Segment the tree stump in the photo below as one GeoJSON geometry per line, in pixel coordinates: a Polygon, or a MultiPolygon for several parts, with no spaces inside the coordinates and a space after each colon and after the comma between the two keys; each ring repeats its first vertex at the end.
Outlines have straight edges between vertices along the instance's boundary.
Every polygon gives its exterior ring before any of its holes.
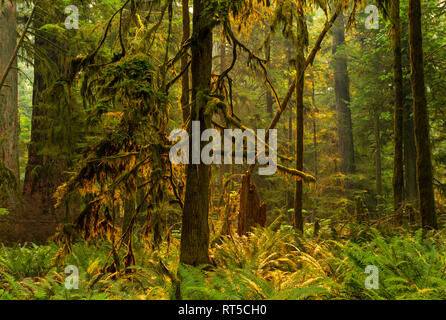
{"type": "Polygon", "coordinates": [[[238,234],[243,235],[250,231],[252,227],[257,226],[255,225],[264,227],[266,223],[266,204],[264,203],[260,204],[260,198],[257,190],[255,185],[251,181],[249,173],[242,176],[242,184],[240,194],[240,208],[238,224],[238,234]]]}

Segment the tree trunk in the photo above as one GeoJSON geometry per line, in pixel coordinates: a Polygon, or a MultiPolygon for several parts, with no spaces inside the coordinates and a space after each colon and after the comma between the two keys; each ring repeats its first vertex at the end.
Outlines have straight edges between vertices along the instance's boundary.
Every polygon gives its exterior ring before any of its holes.
{"type": "MultiPolygon", "coordinates": [[[[189,78],[189,67],[183,74],[181,80],[181,84],[182,88],[180,101],[182,110],[183,118],[183,123],[185,123],[189,117],[190,113],[190,107],[189,78]]],[[[190,36],[190,28],[189,5],[189,0],[182,0],[182,30],[183,28],[182,42],[183,46],[190,36]]],[[[181,70],[185,69],[188,63],[188,55],[184,55],[181,59],[181,70]]]]}
{"type": "MultiPolygon", "coordinates": [[[[271,92],[268,87],[266,94],[266,110],[270,117],[274,116],[273,115],[273,98],[271,92]]],[[[270,39],[268,39],[266,44],[265,47],[265,59],[267,62],[268,67],[271,59],[271,50],[270,39]]]]}
{"type": "MultiPolygon", "coordinates": [[[[315,102],[315,87],[314,74],[314,70],[312,70],[312,107],[313,115],[312,119],[313,129],[313,139],[314,159],[313,157],[314,165],[314,176],[316,180],[314,187],[315,192],[314,193],[314,204],[312,216],[312,220],[315,224],[315,231],[316,229],[316,224],[317,210],[319,205],[318,192],[318,187],[317,183],[318,179],[318,155],[317,132],[317,122],[316,116],[317,110],[315,102]]],[[[318,232],[313,232],[316,234],[318,232]]]]}
{"type": "MultiPolygon", "coordinates": [[[[393,179],[393,204],[395,212],[400,209],[403,202],[404,178],[403,155],[403,120],[404,116],[403,93],[402,57],[401,52],[401,34],[400,11],[400,0],[392,0],[391,6],[392,34],[393,65],[395,97],[394,116],[394,156],[393,179]]],[[[402,215],[398,215],[397,219],[398,223],[402,224],[402,215]]]]}
{"type": "MultiPolygon", "coordinates": [[[[413,116],[413,100],[411,96],[411,88],[410,77],[403,77],[403,97],[407,97],[404,100],[403,140],[404,156],[404,168],[405,194],[404,194],[406,201],[416,202],[418,197],[418,189],[416,175],[416,151],[413,116]]],[[[408,41],[408,39],[404,41],[404,50],[402,50],[403,63],[409,70],[410,66],[410,52],[408,41]]],[[[408,33],[406,23],[401,23],[402,30],[402,34],[408,33]]]]}
{"type": "MultiPolygon", "coordinates": [[[[288,109],[288,130],[287,134],[288,140],[288,146],[289,154],[294,154],[293,135],[293,110],[290,106],[288,109]]],[[[286,201],[286,209],[294,209],[294,188],[291,184],[291,188],[287,186],[286,201]]],[[[291,41],[286,40],[286,52],[287,62],[291,60],[292,56],[292,45],[291,41]]],[[[288,80],[288,86],[289,88],[293,81],[290,77],[288,80]]]]}
{"type": "MultiPolygon", "coordinates": [[[[224,37],[221,39],[220,46],[220,74],[222,74],[226,69],[226,40],[224,37]]],[[[225,174],[229,172],[230,170],[230,164],[225,164],[223,163],[219,165],[220,167],[220,176],[221,188],[221,192],[224,192],[224,182],[225,184],[224,178],[225,174]]],[[[221,114],[221,120],[225,125],[226,128],[227,126],[226,122],[225,124],[226,119],[221,114]]]]}
{"type": "MultiPolygon", "coordinates": [[[[19,172],[19,154],[18,143],[19,132],[18,109],[18,82],[17,59],[15,59],[12,66],[9,71],[3,86],[0,91],[0,159],[8,169],[12,171],[16,177],[18,182],[20,177],[19,172]]],[[[0,75],[5,71],[16,46],[17,39],[16,28],[16,15],[14,5],[11,1],[9,1],[0,6],[0,41],[2,49],[0,51],[0,75]]],[[[18,200],[11,189],[4,202],[0,202],[0,207],[5,207],[12,212],[17,210],[18,200]]]]}
{"type": "MultiPolygon", "coordinates": [[[[305,26],[305,22],[303,16],[298,18],[299,22],[298,35],[298,39],[302,40],[298,42],[296,58],[296,73],[297,77],[296,88],[296,140],[295,154],[296,164],[296,169],[303,172],[304,132],[304,106],[303,99],[305,75],[305,64],[304,47],[302,39],[303,28],[305,26]]],[[[295,181],[294,204],[294,227],[296,231],[303,233],[303,226],[304,224],[302,212],[303,202],[303,184],[301,179],[295,181]]]]}
{"type": "MultiPolygon", "coordinates": [[[[182,227],[180,257],[180,262],[191,265],[206,264],[210,262],[208,254],[209,240],[209,229],[208,222],[209,200],[210,166],[205,164],[193,164],[191,163],[186,166],[186,186],[185,197],[182,221],[182,227]]],[[[204,13],[210,2],[203,0],[195,0],[193,7],[193,38],[196,40],[192,42],[191,50],[192,52],[192,63],[191,67],[192,75],[192,102],[191,119],[200,122],[200,133],[206,129],[206,123],[211,122],[204,113],[206,105],[206,101],[203,95],[209,92],[210,88],[212,61],[212,30],[209,25],[209,22],[204,13]]],[[[193,152],[190,152],[191,157],[193,152]]]]}
{"type": "Polygon", "coordinates": [[[423,228],[428,229],[437,229],[437,219],[435,209],[432,169],[430,140],[429,133],[429,121],[425,91],[424,74],[422,38],[421,19],[421,5],[420,0],[409,0],[409,40],[410,52],[411,80],[413,100],[414,116],[414,126],[417,155],[417,178],[419,194],[419,202],[423,228]]]}
{"type": "MultiPolygon", "coordinates": [[[[291,107],[290,106],[288,113],[288,138],[289,154],[293,154],[294,150],[293,141],[293,111],[291,107]]],[[[287,210],[290,209],[294,208],[294,191],[291,185],[291,188],[287,187],[287,191],[286,198],[287,196],[286,202],[286,206],[287,210]]],[[[288,82],[291,83],[291,81],[288,82]]]]}
{"type": "Polygon", "coordinates": [[[376,184],[377,204],[378,212],[381,212],[381,198],[383,193],[382,184],[382,174],[381,155],[381,151],[380,128],[380,113],[377,106],[375,106],[373,123],[374,123],[375,150],[375,172],[376,184]]]}
{"type": "Polygon", "coordinates": [[[404,131],[403,135],[404,143],[404,165],[405,195],[405,200],[412,202],[417,200],[418,194],[418,190],[416,176],[416,147],[415,142],[412,112],[412,102],[410,101],[409,103],[405,103],[404,114],[404,131]]]}
{"type": "Polygon", "coordinates": [[[340,160],[340,169],[342,173],[353,173],[355,170],[354,151],[351,114],[349,105],[350,101],[349,84],[349,78],[347,70],[347,59],[344,53],[337,51],[339,47],[345,45],[344,22],[344,18],[342,12],[341,12],[335,22],[333,30],[333,45],[332,52],[334,56],[333,60],[336,104],[337,122],[338,138],[338,149],[340,160]]]}
{"type": "Polygon", "coordinates": [[[63,73],[63,56],[58,52],[44,39],[48,39],[57,44],[57,39],[47,32],[38,29],[45,24],[43,12],[36,12],[36,17],[34,21],[34,29],[36,30],[35,45],[35,52],[39,52],[34,56],[34,79],[32,103],[33,107],[31,123],[31,136],[30,143],[28,147],[28,162],[26,168],[23,192],[24,202],[24,213],[27,217],[30,223],[39,223],[42,225],[33,229],[35,235],[31,236],[37,240],[43,240],[54,231],[57,224],[63,220],[63,209],[54,209],[55,201],[53,195],[57,188],[64,180],[63,172],[66,166],[65,161],[52,155],[42,154],[47,136],[44,130],[47,113],[47,107],[42,102],[42,92],[49,87],[55,79],[53,79],[63,73]],[[51,67],[58,69],[49,74],[48,69],[48,63],[41,57],[46,57],[47,61],[51,63],[51,67]]]}

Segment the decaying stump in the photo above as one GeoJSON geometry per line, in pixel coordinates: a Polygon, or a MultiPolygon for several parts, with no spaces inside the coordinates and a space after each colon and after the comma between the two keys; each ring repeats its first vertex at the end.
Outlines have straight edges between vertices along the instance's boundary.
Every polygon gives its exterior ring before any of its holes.
{"type": "Polygon", "coordinates": [[[238,224],[238,234],[243,235],[250,231],[251,228],[255,226],[260,226],[264,227],[266,223],[266,203],[260,204],[260,198],[257,190],[255,185],[251,181],[249,173],[242,176],[242,184],[240,194],[240,208],[238,224]]]}
{"type": "Polygon", "coordinates": [[[368,210],[362,198],[362,196],[358,195],[355,198],[355,214],[358,225],[366,221],[368,217],[368,210]]]}
{"type": "Polygon", "coordinates": [[[314,237],[318,237],[320,229],[320,223],[318,218],[315,218],[314,223],[313,235],[314,237]]]}

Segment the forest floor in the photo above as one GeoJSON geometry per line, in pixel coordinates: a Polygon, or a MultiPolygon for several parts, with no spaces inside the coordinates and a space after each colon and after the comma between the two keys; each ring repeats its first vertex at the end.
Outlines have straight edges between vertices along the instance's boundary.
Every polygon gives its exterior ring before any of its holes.
{"type": "Polygon", "coordinates": [[[12,247],[0,246],[0,299],[179,299],[177,287],[179,283],[181,299],[446,299],[446,230],[422,236],[422,230],[407,226],[399,228],[394,227],[379,231],[370,227],[353,224],[346,226],[342,234],[334,234],[327,221],[322,221],[318,236],[313,235],[312,224],[306,224],[304,236],[298,236],[289,225],[256,229],[246,237],[232,236],[223,238],[210,248],[211,266],[195,267],[179,265],[179,237],[175,233],[156,250],[147,246],[147,242],[139,241],[135,235],[134,250],[136,265],[126,272],[114,273],[101,272],[110,258],[111,246],[107,241],[90,242],[78,241],[73,243],[71,254],[55,259],[60,248],[53,242],[46,245],[25,244],[12,247]],[[68,265],[75,266],[79,276],[78,289],[72,288],[72,269],[65,274],[68,265]]]}

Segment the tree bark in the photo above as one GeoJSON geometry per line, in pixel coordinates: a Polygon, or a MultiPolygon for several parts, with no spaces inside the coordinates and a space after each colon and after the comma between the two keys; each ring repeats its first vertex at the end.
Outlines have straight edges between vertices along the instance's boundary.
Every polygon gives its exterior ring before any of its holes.
{"type": "Polygon", "coordinates": [[[352,128],[351,113],[349,105],[350,101],[349,82],[349,78],[347,68],[347,59],[344,53],[337,52],[339,47],[345,45],[344,22],[344,17],[341,11],[335,22],[333,29],[333,45],[332,52],[334,56],[333,60],[336,104],[337,122],[338,138],[338,149],[340,160],[340,169],[342,173],[354,173],[355,169],[353,137],[352,128]]]}
{"type": "MultiPolygon", "coordinates": [[[[191,265],[195,265],[206,264],[210,262],[208,254],[209,240],[209,229],[208,222],[209,200],[210,166],[205,164],[193,164],[190,162],[186,168],[186,187],[182,223],[181,245],[180,252],[180,262],[191,265]]],[[[203,0],[195,0],[193,6],[193,41],[191,46],[192,56],[191,73],[192,71],[192,101],[191,120],[200,121],[200,132],[206,129],[206,123],[210,122],[204,113],[206,105],[206,101],[203,95],[209,92],[210,88],[212,61],[212,29],[210,28],[208,19],[205,15],[206,8],[210,5],[209,1],[203,0]]]]}
{"type": "MultiPolygon", "coordinates": [[[[296,58],[296,74],[301,76],[297,76],[296,91],[296,142],[295,151],[296,169],[300,171],[303,171],[304,132],[304,106],[303,99],[305,76],[305,64],[304,47],[302,39],[303,28],[306,28],[303,16],[298,18],[299,22],[298,35],[298,42],[296,58]]],[[[303,226],[304,224],[302,212],[303,202],[303,184],[301,179],[295,180],[294,205],[294,227],[296,231],[303,233],[303,226]]]]}
{"type": "Polygon", "coordinates": [[[418,190],[416,176],[416,147],[415,142],[413,121],[412,110],[412,101],[405,103],[404,114],[404,131],[403,135],[404,143],[404,164],[405,196],[404,194],[406,200],[412,202],[416,201],[418,197],[418,190]]]}
{"type": "Polygon", "coordinates": [[[421,5],[420,0],[409,0],[409,42],[410,50],[411,82],[413,99],[414,119],[414,127],[417,155],[417,178],[419,194],[419,202],[423,228],[428,229],[437,229],[437,218],[435,210],[432,169],[430,140],[429,133],[429,124],[424,79],[424,74],[421,19],[421,5]]]}
{"type": "MultiPolygon", "coordinates": [[[[395,212],[400,209],[403,202],[404,180],[403,151],[403,122],[404,116],[403,93],[402,55],[401,52],[401,34],[400,11],[400,0],[392,0],[391,5],[392,37],[393,64],[395,99],[394,112],[394,155],[393,178],[393,206],[395,212]]],[[[398,215],[397,220],[401,225],[402,222],[402,215],[398,215]]]]}
{"type": "MultiPolygon", "coordinates": [[[[317,221],[316,220],[319,203],[318,194],[318,155],[317,132],[317,121],[316,116],[317,110],[315,102],[315,87],[314,70],[312,70],[312,110],[313,116],[312,114],[313,136],[313,146],[314,152],[313,156],[314,166],[314,176],[316,179],[314,187],[315,192],[314,193],[314,205],[312,215],[312,220],[315,224],[315,229],[316,231],[316,225],[317,221]]],[[[315,235],[318,232],[314,232],[315,235]]]]}
{"type": "Polygon", "coordinates": [[[43,240],[54,231],[57,224],[63,220],[63,209],[54,209],[55,201],[53,195],[59,185],[65,180],[63,172],[66,166],[65,161],[55,156],[42,153],[47,136],[45,130],[45,122],[48,111],[48,107],[42,102],[42,93],[46,89],[55,81],[55,78],[64,72],[63,57],[61,53],[56,51],[45,39],[58,43],[56,38],[47,32],[38,29],[46,23],[42,12],[36,12],[36,17],[34,21],[34,27],[36,34],[35,39],[34,50],[39,53],[34,55],[34,79],[32,103],[33,107],[31,123],[31,136],[30,143],[28,147],[28,162],[26,168],[23,192],[24,204],[24,213],[31,224],[38,222],[42,224],[35,228],[33,237],[37,240],[43,240]],[[51,67],[57,69],[49,72],[47,63],[51,63],[51,67]]]}
{"type": "MultiPolygon", "coordinates": [[[[416,150],[414,130],[413,109],[413,100],[411,94],[411,88],[410,77],[403,77],[403,97],[405,97],[404,102],[403,142],[404,154],[404,163],[405,201],[416,202],[418,197],[418,189],[416,175],[416,150]]],[[[410,52],[408,40],[404,40],[404,50],[402,50],[403,65],[407,66],[407,69],[410,69],[410,52]]],[[[408,32],[406,24],[401,21],[402,35],[408,32]]]]}
{"type": "MultiPolygon", "coordinates": [[[[2,86],[0,90],[0,159],[8,169],[12,171],[16,177],[18,182],[20,177],[19,172],[19,150],[18,146],[19,142],[18,97],[18,82],[17,59],[14,59],[2,86]]],[[[0,41],[2,48],[0,51],[0,75],[3,75],[8,67],[8,64],[15,50],[17,40],[16,25],[16,14],[14,5],[11,1],[7,1],[0,8],[0,41]]],[[[17,210],[18,200],[13,191],[7,195],[5,202],[0,202],[0,207],[5,207],[11,211],[17,210]]]]}
{"type": "MultiPolygon", "coordinates": [[[[273,115],[273,98],[270,90],[268,89],[267,88],[266,95],[266,110],[269,116],[272,117],[273,115]]],[[[269,66],[271,58],[271,50],[270,39],[268,39],[268,40],[265,47],[265,59],[267,62],[267,66],[269,66]]]]}
{"type": "MultiPolygon", "coordinates": [[[[288,140],[288,146],[289,154],[294,154],[293,135],[293,109],[290,107],[288,110],[288,130],[287,134],[288,140]]],[[[294,189],[295,187],[291,185],[291,188],[287,186],[286,201],[286,209],[294,209],[294,189]]],[[[286,53],[287,61],[290,61],[292,58],[292,50],[293,46],[291,41],[286,40],[286,53]]],[[[288,87],[292,86],[292,81],[291,77],[288,81],[288,87]]]]}
{"type": "MultiPolygon", "coordinates": [[[[221,39],[220,46],[220,74],[222,74],[226,69],[226,40],[224,37],[221,39]]],[[[224,182],[224,177],[226,173],[230,172],[230,164],[225,164],[223,163],[219,165],[220,167],[220,176],[221,192],[224,192],[224,186],[225,180],[224,182]]],[[[221,121],[226,124],[225,125],[225,127],[227,127],[226,120],[223,115],[219,115],[221,116],[221,121]]]]}
{"type": "Polygon", "coordinates": [[[374,123],[375,150],[375,170],[376,186],[377,202],[378,212],[382,211],[380,207],[381,205],[381,198],[383,193],[382,184],[382,173],[381,154],[381,150],[380,127],[380,113],[377,106],[375,106],[373,123],[374,123]]]}
{"type": "MultiPolygon", "coordinates": [[[[190,113],[190,108],[189,75],[189,68],[183,73],[181,80],[181,84],[182,88],[180,101],[182,110],[183,118],[183,123],[185,123],[189,117],[190,113]]],[[[183,46],[190,36],[190,32],[189,1],[187,0],[182,0],[182,30],[183,28],[182,42],[183,46]]],[[[185,54],[181,59],[181,70],[183,70],[187,67],[188,61],[188,55],[185,54]]]]}
{"type": "MultiPolygon", "coordinates": [[[[294,152],[293,137],[293,111],[291,107],[290,107],[288,111],[288,144],[289,154],[293,154],[294,152]]],[[[287,210],[290,209],[294,208],[294,189],[292,185],[291,188],[287,187],[286,202],[286,206],[287,210]]],[[[288,82],[291,83],[291,81],[288,82]]]]}

